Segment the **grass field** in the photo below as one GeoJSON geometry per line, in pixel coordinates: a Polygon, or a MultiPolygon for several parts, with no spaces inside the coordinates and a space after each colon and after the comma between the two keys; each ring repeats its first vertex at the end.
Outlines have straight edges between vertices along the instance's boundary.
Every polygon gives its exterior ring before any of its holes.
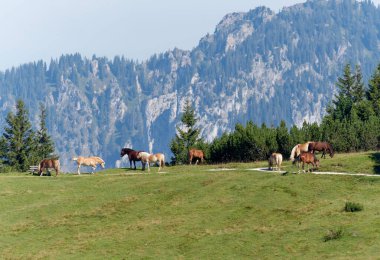
{"type": "MultiPolygon", "coordinates": [[[[340,176],[305,174],[291,174],[297,169],[286,161],[285,168],[290,174],[283,175],[273,172],[257,172],[249,169],[267,166],[266,161],[257,163],[164,167],[165,173],[157,174],[157,168],[153,168],[150,174],[126,169],[112,169],[100,171],[93,175],[62,174],[58,178],[31,176],[24,173],[0,174],[0,254],[2,259],[130,259],[148,258],[171,259],[269,259],[273,258],[304,259],[336,258],[343,259],[376,259],[380,250],[380,177],[340,176]],[[357,212],[347,212],[343,210],[346,202],[360,203],[364,210],[357,212]],[[337,233],[341,235],[325,242],[326,235],[337,233]]],[[[339,155],[321,161],[321,171],[331,171],[378,174],[378,153],[356,153],[339,155]]]]}

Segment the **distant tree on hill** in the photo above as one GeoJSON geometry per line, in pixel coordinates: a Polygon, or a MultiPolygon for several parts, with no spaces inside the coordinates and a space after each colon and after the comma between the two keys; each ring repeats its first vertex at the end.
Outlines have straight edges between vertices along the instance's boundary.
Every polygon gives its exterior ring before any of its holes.
{"type": "Polygon", "coordinates": [[[197,121],[194,108],[192,107],[189,100],[187,100],[181,117],[181,121],[182,125],[180,126],[176,125],[177,133],[170,143],[170,148],[174,156],[173,161],[176,163],[187,163],[188,159],[188,153],[189,149],[196,146],[201,140],[199,137],[200,133],[199,129],[196,128],[195,125],[197,121]]]}
{"type": "Polygon", "coordinates": [[[35,139],[37,158],[38,156],[38,161],[41,159],[46,158],[54,152],[55,148],[54,149],[54,144],[51,137],[48,133],[48,131],[46,125],[47,112],[45,107],[41,104],[40,105],[40,128],[36,133],[36,139],[35,139]]]}

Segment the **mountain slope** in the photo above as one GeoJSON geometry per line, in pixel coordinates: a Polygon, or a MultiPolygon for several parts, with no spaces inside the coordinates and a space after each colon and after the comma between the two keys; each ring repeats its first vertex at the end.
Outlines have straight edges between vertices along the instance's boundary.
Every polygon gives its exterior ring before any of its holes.
{"type": "Polygon", "coordinates": [[[114,166],[119,157],[120,148],[127,146],[157,152],[162,151],[170,155],[168,145],[175,132],[175,125],[179,122],[182,106],[187,99],[191,100],[199,119],[199,126],[205,139],[209,141],[234,127],[236,123],[251,120],[258,124],[277,125],[283,119],[289,124],[301,125],[304,120],[320,122],[324,114],[324,110],[336,91],[335,83],[346,62],[360,65],[365,79],[369,77],[380,59],[379,44],[380,10],[368,1],[335,0],[323,1],[316,0],[293,6],[276,13],[265,7],[260,7],[245,13],[234,13],[226,15],[216,27],[215,32],[202,38],[194,49],[187,51],[177,49],[153,56],[145,62],[137,62],[118,57],[111,60],[94,56],[90,59],[82,58],[79,54],[62,56],[59,60],[52,60],[48,66],[42,61],[21,66],[0,74],[0,122],[2,126],[7,112],[14,106],[16,98],[22,98],[28,105],[33,123],[38,123],[38,103],[42,102],[47,105],[49,114],[48,125],[62,159],[62,164],[67,169],[74,166],[69,159],[75,155],[98,155],[106,159],[108,166],[114,166]]]}

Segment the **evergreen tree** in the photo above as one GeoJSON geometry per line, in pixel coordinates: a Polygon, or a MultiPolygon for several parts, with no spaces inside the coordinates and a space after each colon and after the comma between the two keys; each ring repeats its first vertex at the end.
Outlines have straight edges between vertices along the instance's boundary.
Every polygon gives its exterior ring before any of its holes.
{"type": "Polygon", "coordinates": [[[367,97],[372,106],[373,110],[377,116],[380,116],[380,64],[379,64],[376,69],[369,82],[369,88],[366,94],[367,94],[367,97]]]}
{"type": "Polygon", "coordinates": [[[181,118],[182,127],[176,126],[177,132],[176,136],[172,140],[170,144],[170,148],[174,156],[173,161],[176,163],[186,163],[188,160],[188,153],[189,149],[195,147],[200,140],[199,135],[200,134],[199,129],[195,128],[195,126],[197,119],[195,116],[195,111],[192,107],[189,100],[187,100],[181,118]]]}
{"type": "Polygon", "coordinates": [[[46,158],[54,152],[55,148],[54,149],[54,144],[51,137],[49,136],[48,131],[46,125],[47,112],[45,107],[41,104],[40,105],[40,129],[37,131],[36,136],[37,152],[38,158],[39,156],[38,161],[44,158],[46,158]]]}
{"type": "Polygon", "coordinates": [[[28,111],[25,107],[23,100],[18,100],[16,106],[16,114],[9,112],[6,118],[7,127],[5,127],[4,131],[3,136],[5,140],[6,154],[3,162],[16,170],[21,171],[25,171],[27,170],[31,160],[30,159],[34,157],[35,148],[34,141],[34,133],[31,127],[28,117],[28,111]]]}
{"type": "Polygon", "coordinates": [[[278,152],[282,154],[284,157],[285,158],[290,156],[290,151],[291,153],[292,146],[290,142],[290,137],[285,121],[281,120],[280,125],[277,129],[277,137],[276,137],[278,145],[279,150],[278,152]]]}
{"type": "Polygon", "coordinates": [[[339,94],[335,96],[335,100],[333,101],[334,107],[330,108],[328,112],[332,113],[334,119],[341,120],[348,118],[351,114],[351,110],[353,105],[353,101],[355,85],[356,80],[354,75],[352,75],[351,70],[350,64],[347,64],[344,69],[343,76],[338,78],[338,82],[336,84],[339,89],[339,94]]]}

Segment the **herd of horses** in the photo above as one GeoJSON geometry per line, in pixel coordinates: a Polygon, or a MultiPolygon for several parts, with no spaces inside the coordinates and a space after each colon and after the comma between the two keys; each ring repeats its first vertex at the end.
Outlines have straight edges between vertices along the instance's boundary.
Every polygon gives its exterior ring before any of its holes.
{"type": "MultiPolygon", "coordinates": [[[[314,142],[310,141],[305,143],[295,145],[292,150],[290,156],[290,160],[294,163],[292,164],[298,163],[299,172],[302,162],[302,168],[304,172],[304,165],[307,164],[309,172],[309,165],[311,164],[313,168],[317,168],[321,165],[315,154],[316,151],[322,152],[321,158],[326,158],[326,153],[328,153],[332,159],[334,152],[332,145],[326,142],[314,142]]],[[[147,167],[150,172],[150,163],[157,163],[159,167],[158,172],[165,166],[165,155],[162,153],[151,154],[144,151],[138,151],[128,148],[121,148],[120,157],[128,156],[131,170],[132,168],[132,163],[136,171],[136,162],[141,161],[143,171],[147,167]]],[[[99,157],[84,157],[80,156],[72,158],[72,160],[77,162],[77,172],[80,176],[80,168],[82,165],[92,167],[92,175],[99,164],[102,168],[105,168],[105,163],[103,159],[99,157]]],[[[58,158],[43,159],[39,164],[38,173],[41,177],[45,169],[47,171],[49,169],[54,169],[57,177],[60,170],[60,163],[58,158]]],[[[270,170],[275,170],[280,171],[283,158],[282,153],[272,153],[269,157],[268,162],[270,170]]],[[[195,159],[195,164],[198,164],[199,160],[202,164],[204,161],[204,151],[197,149],[190,149],[188,153],[189,164],[191,165],[195,159]]]]}
{"type": "MultiPolygon", "coordinates": [[[[315,157],[315,151],[322,152],[321,158],[326,158],[326,153],[328,153],[331,158],[334,156],[334,150],[331,144],[327,142],[317,142],[309,141],[302,144],[298,144],[293,147],[290,155],[290,159],[294,164],[298,163],[298,168],[300,173],[301,164],[302,162],[302,169],[305,173],[304,166],[307,163],[308,171],[310,171],[309,166],[311,164],[314,170],[316,168],[318,169],[320,165],[320,161],[315,157]]],[[[276,169],[277,171],[281,171],[282,158],[283,160],[282,154],[278,153],[272,153],[268,160],[269,169],[272,170],[276,169]]]]}
{"type": "MultiPolygon", "coordinates": [[[[127,155],[130,163],[130,167],[132,170],[132,162],[136,171],[136,162],[141,161],[143,171],[147,167],[148,171],[150,171],[150,163],[157,163],[159,167],[158,172],[165,166],[165,155],[162,153],[151,154],[144,151],[136,151],[132,149],[128,148],[122,148],[120,153],[120,157],[127,155]]],[[[93,174],[98,164],[104,169],[105,167],[105,163],[103,159],[99,157],[86,157],[80,156],[78,157],[73,157],[72,160],[77,162],[77,174],[80,175],[80,170],[81,166],[91,166],[92,170],[91,174],[93,174]]],[[[48,169],[54,169],[57,177],[59,175],[60,167],[60,163],[58,158],[50,158],[48,159],[44,159],[39,163],[38,168],[38,173],[41,177],[44,171],[48,171],[48,169]]],[[[204,154],[202,150],[190,149],[188,154],[189,160],[190,165],[195,159],[197,164],[199,160],[203,163],[204,159],[204,154]]]]}

